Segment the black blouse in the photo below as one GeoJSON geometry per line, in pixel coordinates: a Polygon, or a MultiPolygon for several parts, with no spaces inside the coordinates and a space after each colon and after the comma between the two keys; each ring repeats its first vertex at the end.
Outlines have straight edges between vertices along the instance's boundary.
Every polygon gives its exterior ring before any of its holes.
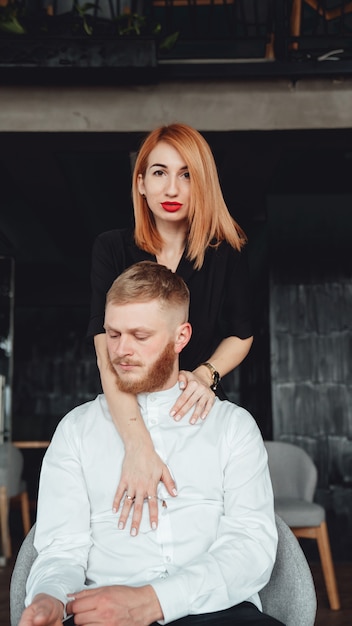
{"type": "MultiPolygon", "coordinates": [[[[189,320],[192,326],[192,335],[189,343],[180,354],[180,368],[192,371],[201,363],[208,360],[223,338],[230,336],[236,336],[242,339],[252,336],[250,285],[246,250],[239,252],[235,250],[226,242],[222,242],[218,248],[207,248],[203,267],[199,270],[195,270],[192,263],[183,255],[176,271],[184,280],[188,286],[191,296],[189,320]]],[[[157,261],[154,256],[138,248],[134,242],[133,229],[107,231],[99,235],[94,242],[92,257],[91,278],[91,307],[88,336],[93,336],[104,332],[103,326],[106,294],[115,278],[128,267],[141,260],[157,261]]]]}

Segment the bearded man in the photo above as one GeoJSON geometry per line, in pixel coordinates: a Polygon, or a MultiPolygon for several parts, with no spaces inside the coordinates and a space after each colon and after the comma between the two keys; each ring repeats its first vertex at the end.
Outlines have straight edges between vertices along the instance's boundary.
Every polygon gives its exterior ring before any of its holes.
{"type": "Polygon", "coordinates": [[[137,626],[176,623],[185,626],[194,624],[272,626],[280,624],[277,620],[263,614],[258,593],[269,581],[276,554],[277,541],[272,492],[264,444],[256,423],[247,411],[227,401],[216,400],[206,420],[192,427],[186,420],[176,421],[168,414],[178,395],[179,354],[192,336],[188,320],[189,292],[182,279],[164,266],[146,260],[131,267],[118,277],[107,294],[105,321],[108,354],[118,387],[137,396],[142,415],[156,449],[174,476],[178,490],[172,496],[162,483],[140,502],[127,492],[120,511],[113,511],[111,507],[124,456],[124,447],[112,420],[104,394],[74,409],[60,422],[44,458],[40,481],[35,541],[38,556],[28,577],[26,605],[19,626],[60,626],[68,613],[76,625],[137,626]],[[151,500],[158,514],[143,515],[139,532],[133,526],[133,509],[150,506],[151,500]]]}

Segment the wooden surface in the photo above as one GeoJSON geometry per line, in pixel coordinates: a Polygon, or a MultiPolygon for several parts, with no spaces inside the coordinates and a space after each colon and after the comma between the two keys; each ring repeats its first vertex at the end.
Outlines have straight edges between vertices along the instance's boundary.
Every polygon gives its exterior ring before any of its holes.
{"type": "Polygon", "coordinates": [[[50,441],[40,441],[36,440],[38,441],[14,441],[12,442],[15,447],[22,449],[37,449],[46,448],[50,445],[50,441]]]}

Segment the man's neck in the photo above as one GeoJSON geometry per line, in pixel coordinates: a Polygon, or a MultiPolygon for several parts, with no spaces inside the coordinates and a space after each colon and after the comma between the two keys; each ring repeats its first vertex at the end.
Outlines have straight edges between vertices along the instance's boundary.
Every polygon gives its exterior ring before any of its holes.
{"type": "Polygon", "coordinates": [[[178,371],[177,374],[176,374],[169,378],[167,382],[161,387],[152,391],[147,390],[143,393],[156,393],[168,391],[174,387],[178,381],[178,371]]]}

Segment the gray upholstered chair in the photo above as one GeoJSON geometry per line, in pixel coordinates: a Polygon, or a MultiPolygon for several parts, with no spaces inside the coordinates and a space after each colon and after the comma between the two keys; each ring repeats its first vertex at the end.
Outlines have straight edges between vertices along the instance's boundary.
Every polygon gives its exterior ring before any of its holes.
{"type": "Polygon", "coordinates": [[[330,608],[336,610],[340,608],[340,603],[325,516],[325,511],[323,507],[313,501],[317,483],[317,469],[313,461],[306,451],[296,445],[290,443],[278,441],[265,441],[268,454],[268,460],[275,500],[275,512],[286,522],[297,538],[309,538],[317,541],[330,608]]]}
{"type": "MultiPolygon", "coordinates": [[[[264,612],[280,620],[287,626],[314,626],[317,605],[314,584],[308,564],[296,538],[284,522],[276,515],[276,521],[278,532],[278,546],[276,562],[269,582],[260,594],[264,612]]],[[[18,626],[19,620],[24,607],[25,591],[26,580],[31,566],[36,556],[36,552],[33,546],[34,530],[34,525],[22,545],[18,554],[12,575],[10,589],[10,602],[11,626],[18,626]]]]}
{"type": "Polygon", "coordinates": [[[29,531],[31,526],[29,500],[26,485],[22,479],[23,459],[21,451],[14,446],[11,442],[0,443],[0,521],[2,554],[7,558],[11,558],[11,540],[9,524],[9,502],[15,497],[20,499],[21,505],[23,526],[25,536],[29,531]]]}

